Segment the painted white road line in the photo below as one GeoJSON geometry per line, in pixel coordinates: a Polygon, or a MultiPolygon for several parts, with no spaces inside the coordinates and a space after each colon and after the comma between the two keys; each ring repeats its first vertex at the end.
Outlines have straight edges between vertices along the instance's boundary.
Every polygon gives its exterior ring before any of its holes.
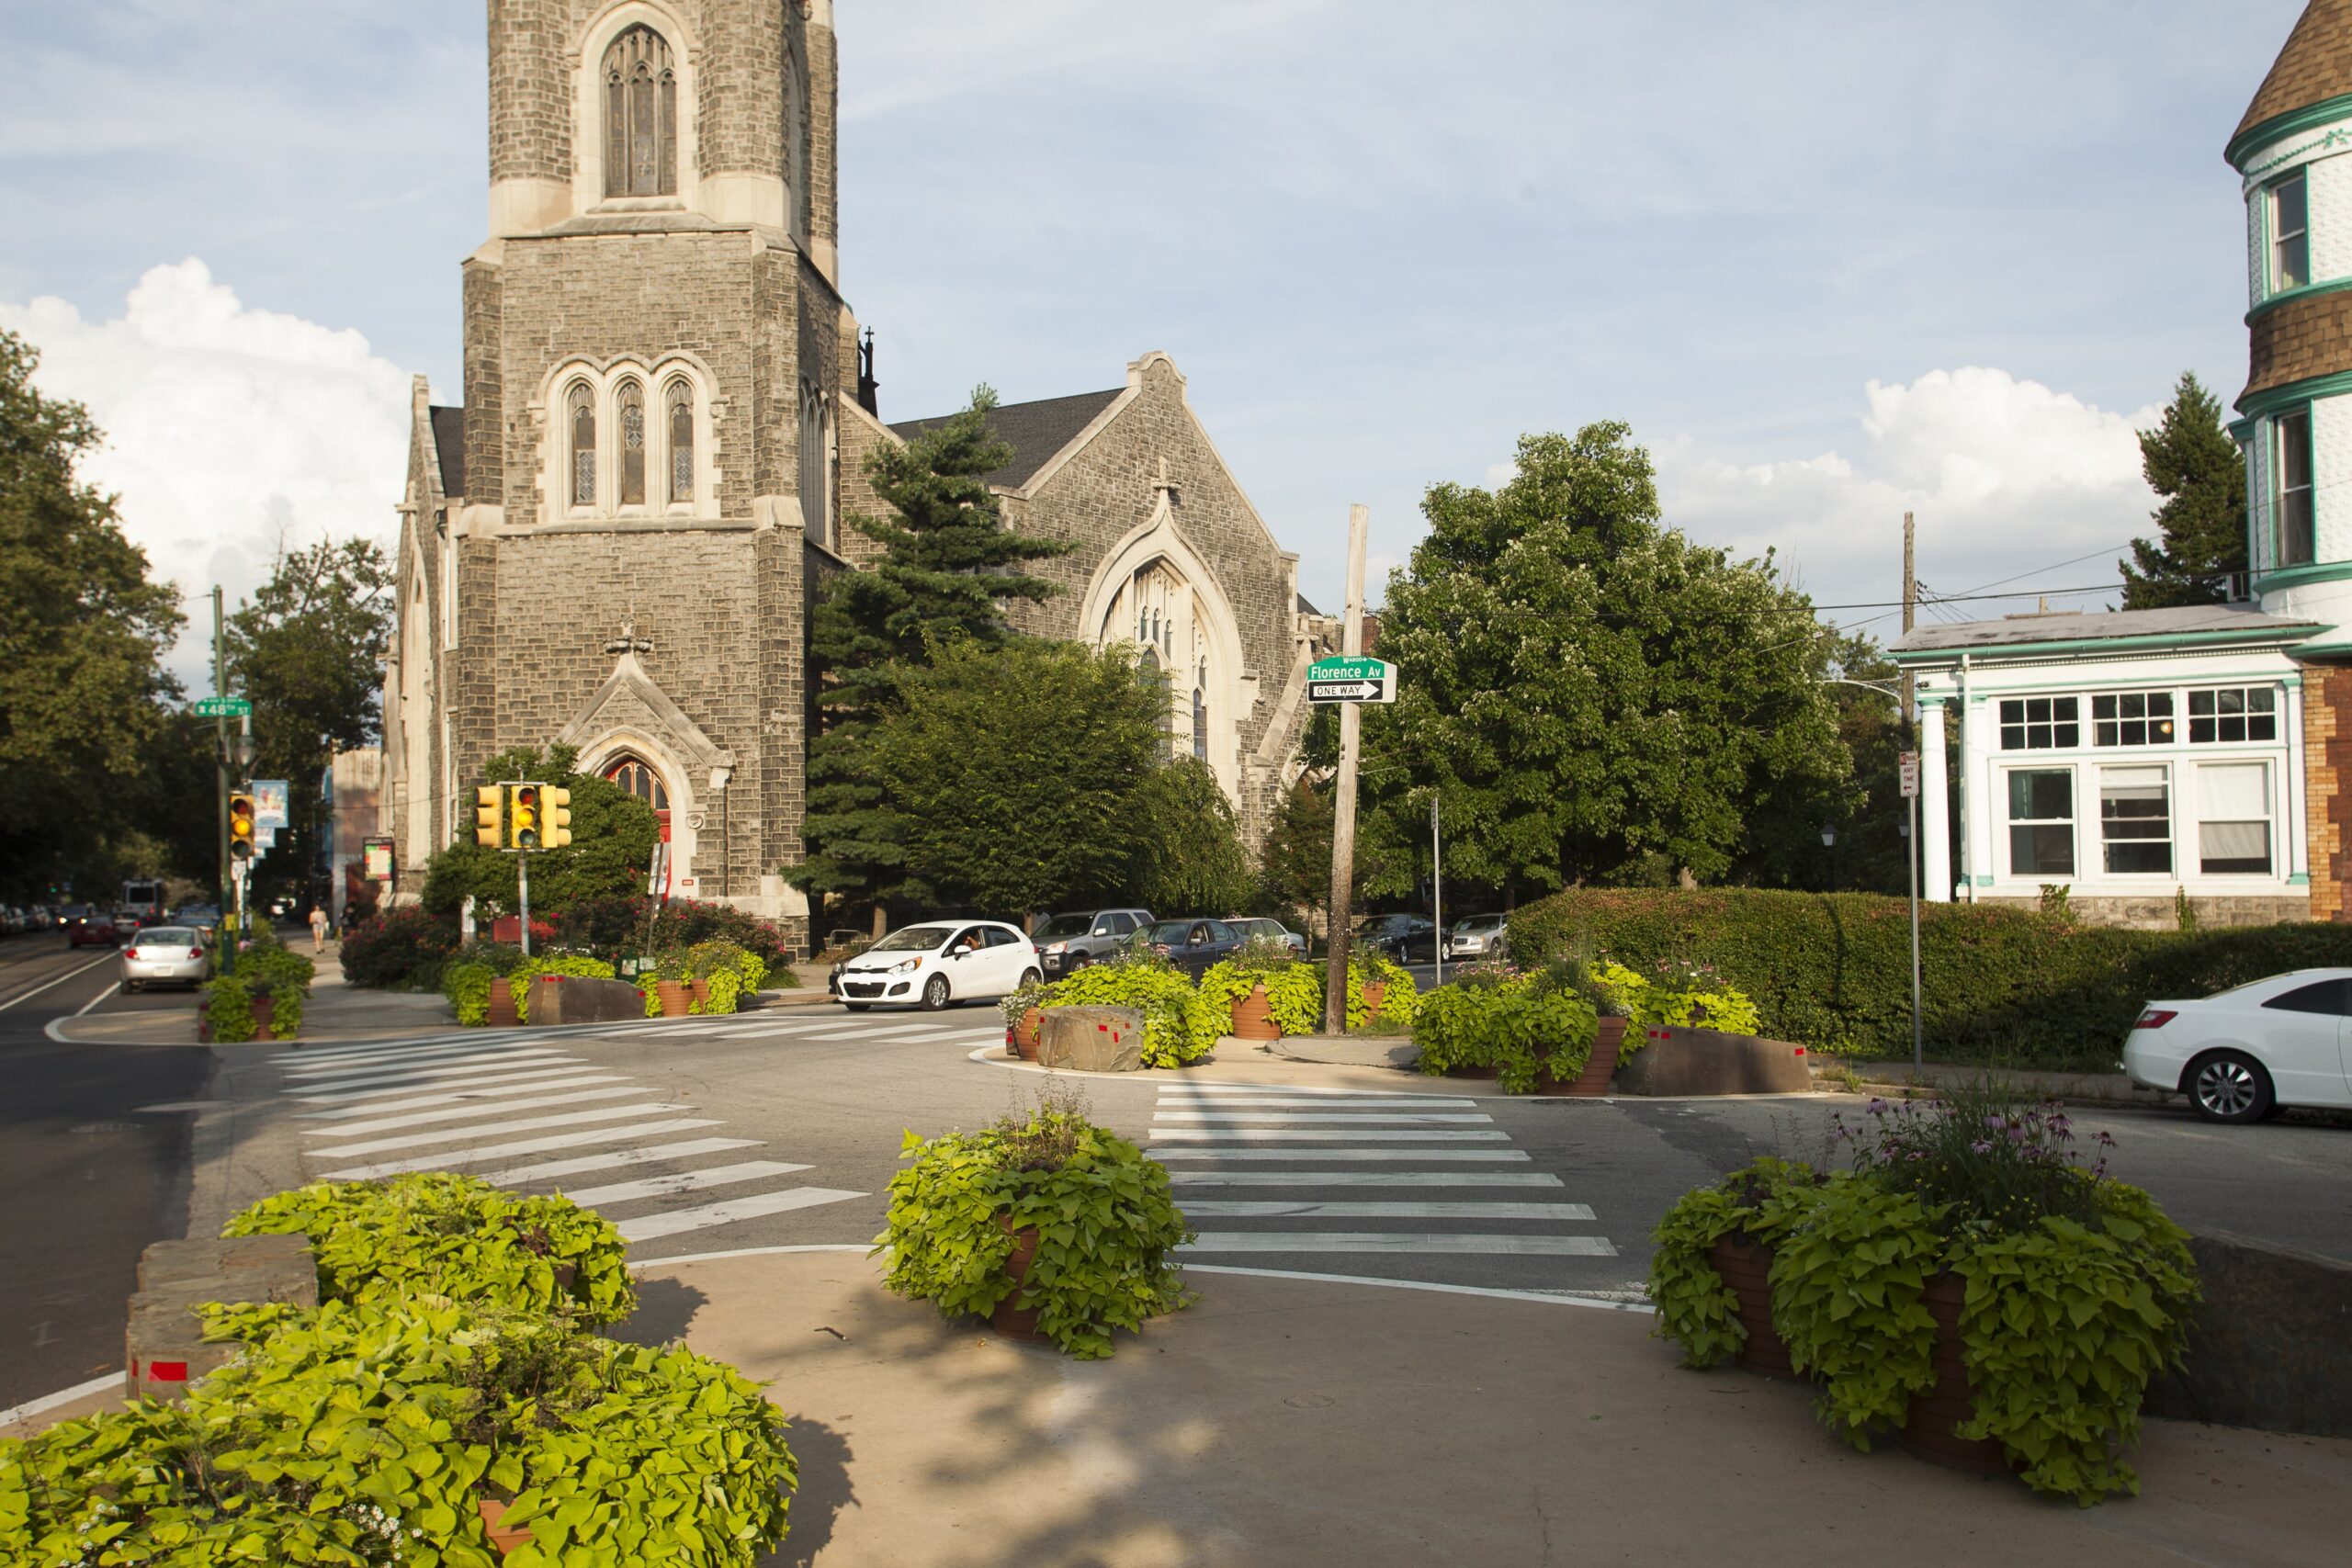
{"type": "Polygon", "coordinates": [[[886,1026],[880,1027],[869,1024],[819,1032],[797,1033],[796,1039],[812,1042],[833,1042],[854,1040],[874,1040],[879,1042],[886,1035],[894,1032],[886,1026]]]}
{"type": "Polygon", "coordinates": [[[1169,1173],[1171,1184],[1189,1186],[1262,1187],[1315,1186],[1428,1187],[1490,1187],[1495,1186],[1558,1188],[1564,1185],[1560,1178],[1548,1172],[1453,1171],[1423,1171],[1398,1172],[1370,1170],[1291,1171],[1181,1170],[1169,1173]]]}
{"type": "Polygon", "coordinates": [[[584,1067],[590,1066],[580,1058],[554,1051],[520,1053],[483,1060],[380,1070],[326,1078],[288,1080],[279,1086],[282,1094],[301,1095],[440,1082],[557,1066],[584,1067]]]}
{"type": "Polygon", "coordinates": [[[1374,1129],[1303,1129],[1272,1128],[1239,1131],[1203,1128],[1165,1127],[1155,1124],[1150,1135],[1159,1140],[1209,1142],[1244,1145],[1255,1143],[1334,1141],[1370,1137],[1405,1142],[1435,1142],[1508,1141],[1508,1134],[1500,1130],[1430,1131],[1374,1129]]]}
{"type": "Polygon", "coordinates": [[[396,1060],[435,1050],[481,1049],[509,1043],[520,1037],[520,1031],[503,1031],[461,1037],[443,1037],[346,1046],[305,1046],[280,1063],[281,1067],[310,1064],[338,1064],[389,1057],[396,1060]]]}
{"type": "Polygon", "coordinates": [[[760,1146],[761,1140],[709,1137],[649,1147],[612,1151],[513,1168],[482,1175],[482,1179],[495,1186],[522,1185],[599,1170],[663,1163],[742,1148],[760,1146]]]}
{"type": "Polygon", "coordinates": [[[1176,1249],[1182,1254],[1275,1252],[1303,1253],[1427,1254],[1499,1256],[1615,1257],[1617,1249],[1604,1237],[1385,1232],[1202,1232],[1195,1243],[1176,1249]]]}
{"type": "Polygon", "coordinates": [[[299,1103],[327,1103],[333,1109],[296,1113],[296,1120],[343,1120],[444,1104],[480,1102],[558,1089],[628,1081],[623,1075],[582,1073],[568,1068],[518,1080],[469,1081],[443,1092],[417,1094],[411,1090],[368,1091],[365,1097],[301,1098],[299,1103]],[[383,1098],[388,1093],[410,1098],[383,1098]]]}
{"type": "Polygon", "coordinates": [[[582,1207],[602,1207],[800,1172],[812,1168],[809,1165],[773,1161],[748,1161],[730,1165],[705,1168],[682,1173],[592,1188],[565,1190],[564,1196],[582,1207]]]}
{"type": "Polygon", "coordinates": [[[1374,1090],[1204,1084],[1196,1086],[1165,1087],[1159,1091],[1162,1102],[1177,1098],[1215,1099],[1257,1096],[1294,1100],[1385,1101],[1439,1100],[1460,1105],[1476,1104],[1476,1096],[1442,1096],[1419,1090],[1374,1090]]]}
{"type": "Polygon", "coordinates": [[[436,1047],[364,1053],[340,1056],[315,1056],[309,1054],[281,1057],[274,1063],[286,1075],[296,1076],[382,1070],[401,1066],[511,1053],[519,1049],[547,1048],[544,1043],[516,1041],[512,1043],[476,1042],[436,1047]]]}
{"type": "Polygon", "coordinates": [[[1362,1126],[1439,1126],[1466,1124],[1493,1124],[1490,1115],[1472,1112],[1397,1112],[1372,1111],[1296,1112],[1261,1112],[1215,1111],[1162,1111],[1155,1114],[1153,1125],[1185,1125],[1216,1127],[1254,1127],[1310,1124],[1330,1124],[1362,1126]]]}
{"type": "Polygon", "coordinates": [[[696,1109],[685,1104],[640,1102],[636,1104],[537,1117],[449,1131],[414,1134],[350,1145],[305,1150],[309,1158],[332,1158],[377,1153],[398,1148],[461,1142],[470,1139],[556,1127],[624,1119],[634,1115],[664,1113],[696,1109]]]}
{"type": "Polygon", "coordinates": [[[619,1222],[616,1227],[627,1241],[639,1242],[783,1212],[866,1197],[867,1193],[819,1188],[797,1188],[772,1193],[738,1198],[705,1206],[641,1216],[619,1222]]]}
{"type": "Polygon", "coordinates": [[[0,1010],[5,1010],[58,986],[101,964],[116,960],[119,956],[118,953],[109,952],[85,964],[0,1002],[0,1010]]]}
{"type": "Polygon", "coordinates": [[[1340,1148],[1303,1148],[1299,1149],[1186,1147],[1153,1145],[1143,1151],[1159,1161],[1181,1160],[1271,1161],[1277,1160],[1530,1162],[1530,1153],[1517,1149],[1340,1148]]]}
{"type": "Polygon", "coordinates": [[[110,985],[75,1011],[72,1016],[78,1018],[88,1013],[101,1002],[115,995],[121,988],[121,981],[118,981],[110,985]]]}
{"type": "Polygon", "coordinates": [[[1307,1219],[1381,1218],[1466,1219],[1591,1222],[1596,1218],[1590,1206],[1579,1203],[1526,1203],[1501,1201],[1250,1201],[1208,1200],[1184,1201],[1180,1205],[1188,1217],[1258,1217],[1307,1219]]]}
{"type": "Polygon", "coordinates": [[[600,1128],[585,1132],[556,1134],[476,1148],[373,1163],[319,1173],[319,1179],[335,1180],[369,1179],[419,1170],[450,1168],[498,1159],[720,1125],[715,1118],[663,1120],[635,1127],[600,1128]]]}
{"type": "Polygon", "coordinates": [[[342,1138],[413,1126],[420,1126],[509,1114],[516,1111],[641,1096],[648,1092],[643,1087],[626,1085],[620,1088],[581,1089],[471,1105],[446,1106],[348,1123],[300,1129],[305,1136],[342,1138]]]}
{"type": "MultiPolygon", "coordinates": [[[[1274,1108],[1305,1111],[1355,1111],[1358,1102],[1254,1096],[1211,1097],[1162,1095],[1156,1109],[1161,1111],[1194,1111],[1274,1108]]],[[[1394,1100],[1360,1101],[1363,1111],[1467,1111],[1476,1105],[1474,1100],[1442,1098],[1399,1097],[1394,1100]]]]}
{"type": "Polygon", "coordinates": [[[568,1059],[548,1063],[525,1063],[515,1071],[427,1079],[407,1079],[390,1084],[345,1089],[311,1091],[296,1089],[280,1089],[280,1095],[306,1104],[354,1104],[370,1100],[380,1101],[389,1097],[450,1090],[562,1081],[598,1070],[600,1065],[568,1059]]]}

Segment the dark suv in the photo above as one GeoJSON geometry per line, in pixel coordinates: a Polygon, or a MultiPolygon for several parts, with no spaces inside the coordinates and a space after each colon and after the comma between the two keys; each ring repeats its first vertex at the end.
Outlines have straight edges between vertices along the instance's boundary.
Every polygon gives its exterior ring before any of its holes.
{"type": "Polygon", "coordinates": [[[1244,935],[1220,919],[1196,919],[1159,921],[1141,929],[1133,941],[1145,951],[1170,963],[1197,981],[1206,969],[1227,957],[1244,944],[1244,935]]]}
{"type": "Polygon", "coordinates": [[[1442,938],[1431,921],[1417,915],[1400,913],[1374,917],[1357,929],[1354,938],[1358,943],[1377,949],[1399,963],[1434,961],[1442,941],[1444,957],[1453,957],[1451,938],[1442,938]]]}
{"type": "Polygon", "coordinates": [[[1153,917],[1147,908],[1128,908],[1053,914],[1029,934],[1039,952],[1046,978],[1059,978],[1091,963],[1109,958],[1139,927],[1150,924],[1153,917]]]}

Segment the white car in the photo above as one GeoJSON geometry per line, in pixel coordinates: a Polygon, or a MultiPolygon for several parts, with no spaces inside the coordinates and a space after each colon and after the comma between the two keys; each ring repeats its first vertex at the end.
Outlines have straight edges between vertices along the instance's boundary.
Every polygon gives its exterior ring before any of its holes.
{"type": "Polygon", "coordinates": [[[850,1011],[862,1011],[872,1006],[920,1006],[935,1011],[959,1000],[1001,997],[1041,978],[1039,952],[1028,937],[1011,925],[991,921],[959,920],[930,922],[901,928],[842,965],[830,983],[850,1011]]]}
{"type": "Polygon", "coordinates": [[[1505,953],[1507,916],[1498,913],[1464,918],[1453,928],[1451,942],[1451,955],[1459,958],[1499,958],[1505,953]]]}
{"type": "Polygon", "coordinates": [[[2125,1041],[2123,1068],[2136,1086],[2186,1095],[2200,1117],[2237,1124],[2259,1121],[2288,1106],[2352,1108],[2352,968],[2314,968],[2267,977],[2197,1000],[2161,1000],[2149,1002],[2125,1041]]]}
{"type": "Polygon", "coordinates": [[[188,927],[153,926],[137,931],[122,953],[121,986],[126,993],[137,991],[143,986],[169,983],[200,986],[209,976],[209,963],[202,931],[188,927]]]}
{"type": "Polygon", "coordinates": [[[1307,944],[1303,937],[1290,931],[1278,920],[1269,918],[1246,918],[1226,922],[1246,941],[1259,939],[1280,942],[1289,948],[1295,957],[1304,957],[1307,944]]]}

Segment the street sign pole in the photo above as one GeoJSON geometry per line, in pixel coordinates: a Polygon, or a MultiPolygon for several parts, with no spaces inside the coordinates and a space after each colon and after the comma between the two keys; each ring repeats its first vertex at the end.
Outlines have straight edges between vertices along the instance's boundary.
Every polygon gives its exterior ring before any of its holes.
{"type": "MultiPolygon", "coordinates": [[[[1362,704],[1350,700],[1341,704],[1340,760],[1335,787],[1329,940],[1327,964],[1324,1028],[1328,1034],[1346,1033],[1351,908],[1362,704]]],[[[1351,660],[1362,656],[1363,581],[1368,528],[1368,508],[1359,503],[1350,507],[1350,530],[1343,652],[1351,660]]]]}
{"type": "Polygon", "coordinates": [[[1432,899],[1434,930],[1432,939],[1433,960],[1435,964],[1435,986],[1442,987],[1444,983],[1443,962],[1443,939],[1444,928],[1442,919],[1441,821],[1439,801],[1433,791],[1430,805],[1430,823],[1432,838],[1432,899]]]}
{"type": "Polygon", "coordinates": [[[1912,1010],[1915,1069],[1923,1066],[1922,995],[1918,891],[1919,838],[1918,822],[1919,769],[1917,750],[1904,752],[1900,760],[1900,783],[1907,811],[1906,862],[1909,882],[1912,1010]]]}
{"type": "Polygon", "coordinates": [[[520,939],[522,954],[527,960],[531,955],[531,935],[527,865],[530,851],[519,849],[515,852],[517,858],[520,917],[520,939]]]}
{"type": "MultiPolygon", "coordinates": [[[[230,771],[227,719],[225,711],[216,717],[216,755],[218,840],[218,886],[224,915],[231,901],[230,829],[229,819],[230,771]]],[[[215,695],[225,694],[225,637],[222,588],[216,584],[212,592],[215,695]]],[[[232,930],[220,950],[220,973],[226,975],[235,971],[236,932],[232,930]]]]}

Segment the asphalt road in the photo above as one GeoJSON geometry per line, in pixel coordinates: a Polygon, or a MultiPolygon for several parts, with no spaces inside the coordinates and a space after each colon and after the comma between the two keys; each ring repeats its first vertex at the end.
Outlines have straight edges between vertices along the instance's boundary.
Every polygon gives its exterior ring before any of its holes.
{"type": "Polygon", "coordinates": [[[69,949],[62,932],[15,936],[0,947],[0,1409],[121,1367],[126,1305],[140,1253],[150,1241],[183,1235],[188,1177],[188,1114],[139,1112],[141,1106],[187,1100],[200,1092],[209,1068],[209,1052],[185,1047],[92,1047],[60,1044],[43,1032],[48,1022],[98,1004],[186,1007],[187,998],[144,995],[125,999],[112,994],[119,965],[111,950],[69,949]]]}

